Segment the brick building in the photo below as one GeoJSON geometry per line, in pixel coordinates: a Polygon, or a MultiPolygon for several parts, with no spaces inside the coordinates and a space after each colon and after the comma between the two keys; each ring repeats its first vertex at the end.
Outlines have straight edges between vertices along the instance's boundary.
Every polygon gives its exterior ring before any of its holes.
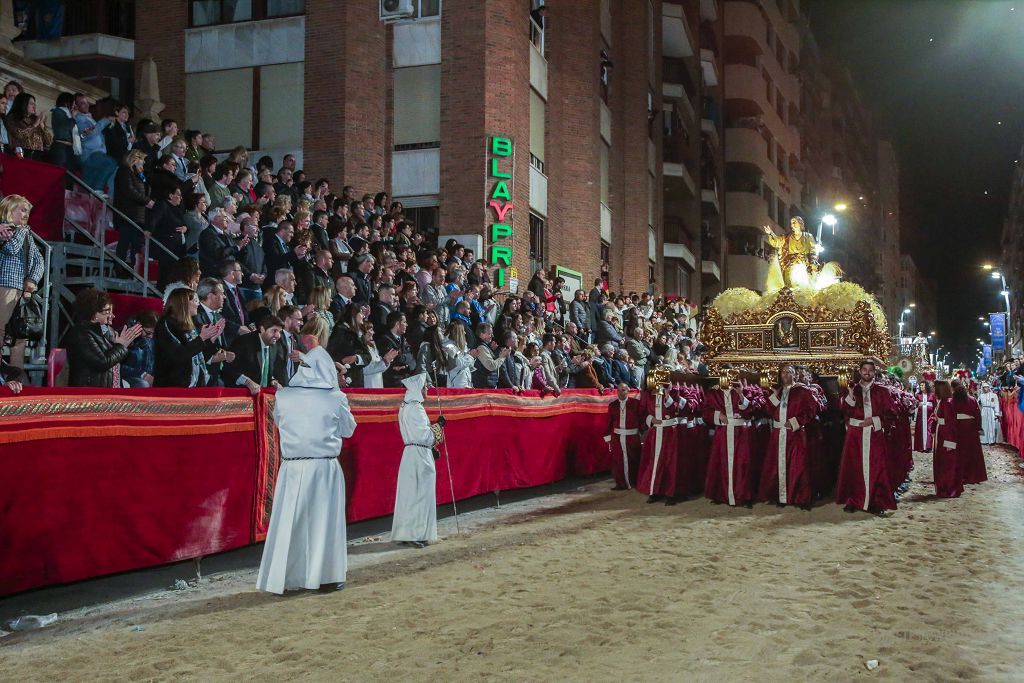
{"type": "Polygon", "coordinates": [[[476,245],[487,260],[512,266],[523,284],[538,265],[563,267],[589,288],[607,261],[610,288],[685,295],[700,301],[703,287],[716,293],[721,281],[721,78],[722,12],[720,0],[597,0],[585,3],[554,2],[538,14],[539,0],[411,0],[412,16],[383,22],[380,0],[254,0],[250,3],[137,0],[136,55],[156,60],[164,115],[215,133],[221,150],[240,144],[279,160],[284,153],[296,154],[307,175],[353,185],[359,192],[386,189],[419,225],[476,245]]]}

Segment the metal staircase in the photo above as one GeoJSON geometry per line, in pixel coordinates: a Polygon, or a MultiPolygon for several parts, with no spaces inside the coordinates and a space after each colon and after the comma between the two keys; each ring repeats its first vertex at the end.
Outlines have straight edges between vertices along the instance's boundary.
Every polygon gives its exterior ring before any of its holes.
{"type": "Polygon", "coordinates": [[[116,242],[108,244],[108,233],[112,228],[112,215],[118,214],[129,228],[144,232],[142,228],[113,206],[106,196],[89,188],[76,174],[66,172],[75,188],[67,195],[75,200],[65,213],[63,223],[63,241],[46,241],[33,234],[44,260],[46,277],[39,291],[45,303],[46,328],[43,342],[27,344],[25,369],[36,384],[47,369],[47,349],[61,348],[64,335],[75,321],[72,306],[78,290],[85,287],[95,287],[109,292],[160,297],[163,293],[150,278],[150,254],[162,251],[173,260],[177,258],[155,239],[144,236],[142,273],[116,255],[116,242]]]}

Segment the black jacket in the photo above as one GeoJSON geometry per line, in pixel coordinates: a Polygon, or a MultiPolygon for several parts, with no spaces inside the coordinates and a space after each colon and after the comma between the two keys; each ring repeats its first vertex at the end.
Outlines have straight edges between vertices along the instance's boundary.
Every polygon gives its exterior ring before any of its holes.
{"type": "Polygon", "coordinates": [[[113,387],[113,367],[121,363],[128,355],[128,348],[112,342],[113,334],[109,332],[105,334],[100,323],[78,323],[70,329],[66,338],[69,372],[68,385],[74,387],[113,387]]]}
{"type": "Polygon", "coordinates": [[[192,358],[198,354],[203,354],[205,362],[216,350],[211,343],[205,342],[197,336],[190,340],[186,340],[186,332],[175,322],[167,317],[163,317],[157,323],[154,336],[154,386],[188,388],[190,383],[192,370],[192,358]]]}
{"type": "Polygon", "coordinates": [[[314,288],[318,286],[326,287],[330,293],[334,291],[331,275],[314,263],[302,261],[295,268],[296,285],[295,292],[295,300],[301,304],[310,304],[310,297],[314,288]]]}
{"type": "MultiPolygon", "coordinates": [[[[243,309],[240,313],[231,288],[224,283],[225,299],[224,305],[220,312],[227,322],[224,332],[225,342],[229,347],[239,335],[239,329],[242,323],[244,314],[244,323],[247,325],[251,323],[248,313],[244,309],[245,304],[244,298],[239,290],[236,287],[234,291],[238,293],[238,298],[242,305],[243,309]]],[[[201,306],[199,311],[202,312],[201,306]]]]}
{"type": "Polygon", "coordinates": [[[376,344],[379,355],[383,358],[390,349],[397,349],[399,353],[383,375],[383,380],[385,388],[398,388],[402,387],[401,381],[410,376],[416,367],[416,361],[405,338],[394,335],[389,331],[377,337],[376,344]]]}
{"type": "Polygon", "coordinates": [[[277,270],[282,269],[290,269],[294,267],[298,260],[294,252],[291,248],[282,245],[279,237],[275,234],[273,237],[265,238],[263,245],[266,266],[268,277],[272,278],[277,270]]]}
{"type": "MultiPolygon", "coordinates": [[[[184,257],[185,253],[184,235],[175,231],[179,227],[185,225],[184,214],[180,206],[173,206],[165,200],[157,202],[153,208],[148,214],[146,227],[160,243],[164,245],[170,253],[180,258],[184,257]]],[[[156,257],[161,263],[174,261],[164,250],[157,247],[153,249],[156,257]]],[[[166,273],[162,272],[160,276],[164,277],[166,273]]]]}
{"type": "Polygon", "coordinates": [[[226,233],[218,233],[216,228],[211,225],[203,229],[199,236],[198,244],[199,248],[199,260],[200,270],[204,277],[220,277],[219,268],[223,261],[229,258],[236,259],[238,255],[238,249],[230,236],[226,233]]]}
{"type": "Polygon", "coordinates": [[[128,140],[128,134],[122,127],[120,123],[116,122],[103,130],[103,134],[105,142],[107,154],[114,158],[119,164],[123,164],[125,156],[130,148],[128,140]]]}
{"type": "Polygon", "coordinates": [[[157,200],[165,199],[178,188],[182,189],[183,195],[187,193],[181,182],[174,173],[168,171],[162,168],[158,167],[147,173],[147,178],[150,184],[152,197],[157,200]]]}
{"type": "MultiPolygon", "coordinates": [[[[233,387],[238,386],[237,381],[242,375],[259,384],[262,378],[261,340],[259,332],[239,336],[232,345],[230,350],[235,353],[234,361],[225,365],[222,371],[222,377],[225,387],[233,387]]],[[[270,370],[268,374],[268,381],[275,379],[283,386],[287,386],[289,380],[285,375],[284,358],[280,346],[276,344],[269,347],[269,356],[270,370]]]]}
{"type": "MultiPolygon", "coordinates": [[[[352,270],[348,273],[352,278],[355,285],[356,291],[353,297],[353,302],[362,305],[369,305],[371,298],[372,288],[368,276],[357,270],[352,270]]],[[[381,330],[374,330],[378,332],[381,330]]]]}
{"type": "MultiPolygon", "coordinates": [[[[145,227],[146,211],[146,205],[150,200],[150,189],[146,181],[130,168],[123,165],[117,169],[115,179],[114,206],[140,227],[145,227]]],[[[115,213],[114,220],[119,230],[134,230],[134,228],[124,224],[124,220],[115,213]]]]}
{"type": "Polygon", "coordinates": [[[371,357],[369,350],[362,340],[361,336],[344,323],[340,323],[335,326],[328,342],[326,349],[334,361],[340,363],[342,359],[351,356],[357,356],[357,361],[347,371],[346,376],[352,379],[352,386],[357,387],[363,386],[363,378],[362,367],[370,363],[371,357]]]}

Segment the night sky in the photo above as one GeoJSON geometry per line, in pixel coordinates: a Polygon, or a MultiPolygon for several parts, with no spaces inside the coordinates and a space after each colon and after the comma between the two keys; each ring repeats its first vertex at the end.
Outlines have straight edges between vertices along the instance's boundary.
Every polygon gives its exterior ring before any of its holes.
{"type": "Polygon", "coordinates": [[[806,0],[801,4],[810,16],[814,34],[824,52],[847,64],[883,135],[894,142],[900,165],[902,233],[903,250],[912,254],[924,275],[938,281],[939,343],[952,350],[951,361],[971,361],[978,349],[974,338],[988,334],[977,316],[1005,309],[998,284],[979,268],[987,260],[998,264],[1000,235],[1008,204],[1009,188],[1024,129],[1024,4],[998,0],[806,0]]]}

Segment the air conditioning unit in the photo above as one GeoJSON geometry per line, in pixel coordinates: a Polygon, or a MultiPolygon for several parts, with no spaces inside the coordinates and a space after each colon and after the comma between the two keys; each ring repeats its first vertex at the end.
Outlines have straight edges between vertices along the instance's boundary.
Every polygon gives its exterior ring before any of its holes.
{"type": "Polygon", "coordinates": [[[390,22],[414,17],[415,13],[415,9],[413,0],[380,0],[380,19],[386,22],[390,22]]]}

